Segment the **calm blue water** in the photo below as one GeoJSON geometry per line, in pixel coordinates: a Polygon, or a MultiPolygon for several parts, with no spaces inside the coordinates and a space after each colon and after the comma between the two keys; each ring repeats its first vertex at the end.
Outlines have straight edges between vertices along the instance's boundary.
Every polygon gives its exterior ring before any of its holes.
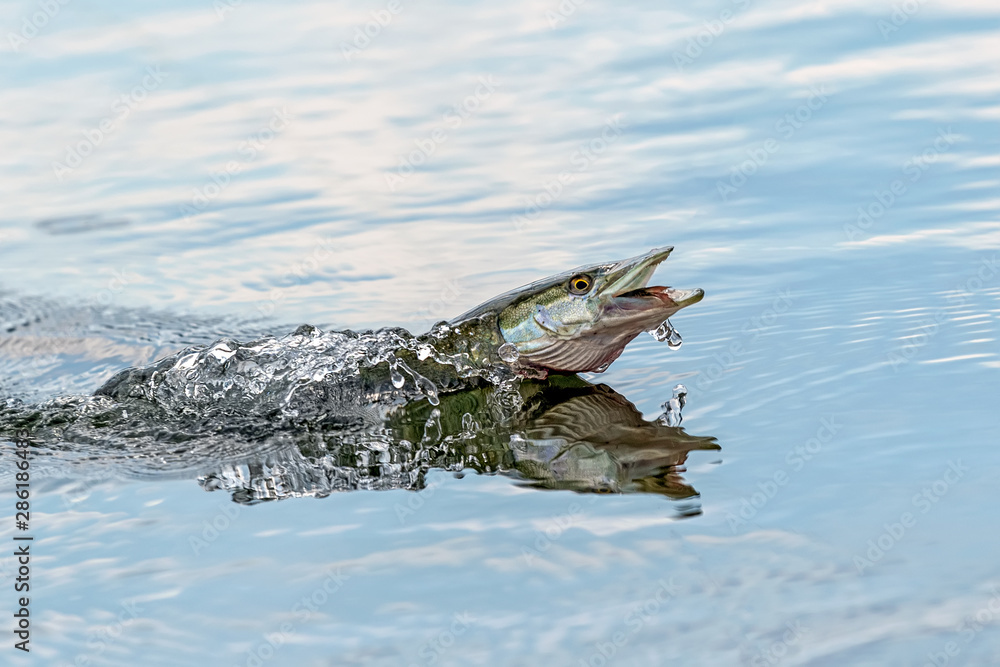
{"type": "MultiPolygon", "coordinates": [[[[609,2],[316,4],[226,0],[125,5],[75,0],[65,3],[5,2],[1,18],[0,298],[46,317],[0,336],[1,395],[39,399],[91,392],[117,370],[217,336],[289,331],[302,322],[335,328],[399,325],[418,331],[519,284],[581,264],[631,256],[668,243],[677,250],[658,272],[656,283],[706,289],[706,300],[673,318],[686,343],[676,352],[643,335],[600,379],[653,418],[678,381],[689,387],[684,427],[718,439],[722,452],[692,453],[683,478],[701,493],[702,515],[682,520],[662,496],[537,492],[503,477],[433,473],[427,490],[345,493],[244,507],[185,478],[38,480],[33,501],[32,653],[23,656],[4,629],[3,664],[114,665],[899,665],[1000,663],[1000,536],[996,528],[1000,291],[1000,8],[994,3],[713,2],[628,10],[609,2]]],[[[13,536],[13,459],[4,445],[2,540],[13,536]]],[[[12,621],[14,563],[3,558],[1,607],[12,621]]]]}

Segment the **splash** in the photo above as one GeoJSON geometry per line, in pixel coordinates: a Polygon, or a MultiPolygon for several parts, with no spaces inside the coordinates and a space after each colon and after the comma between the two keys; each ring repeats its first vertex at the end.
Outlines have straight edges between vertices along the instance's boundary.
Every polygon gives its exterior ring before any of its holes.
{"type": "Polygon", "coordinates": [[[415,387],[427,398],[431,405],[437,406],[440,402],[436,385],[430,380],[411,368],[402,361],[397,362],[401,369],[409,374],[413,380],[415,387]]]}
{"type": "Polygon", "coordinates": [[[681,335],[673,326],[667,318],[655,329],[649,332],[657,342],[666,342],[671,349],[675,350],[680,348],[683,342],[681,335]]]}
{"type": "MultiPolygon", "coordinates": [[[[206,346],[192,346],[147,366],[128,369],[115,376],[97,393],[119,399],[138,398],[171,410],[204,408],[250,410],[261,415],[276,412],[292,416],[305,416],[310,410],[318,415],[330,403],[355,405],[359,411],[373,403],[392,404],[423,397],[432,405],[439,405],[443,381],[451,390],[470,379],[480,378],[497,387],[509,387],[515,378],[510,368],[502,364],[483,362],[491,356],[482,354],[474,340],[454,345],[457,331],[443,323],[421,338],[397,327],[371,331],[323,331],[307,324],[282,337],[266,336],[244,343],[227,338],[206,346]]],[[[511,356],[500,347],[504,360],[511,356]]]]}
{"type": "Polygon", "coordinates": [[[662,405],[663,413],[657,422],[666,426],[679,427],[683,421],[682,410],[686,403],[687,388],[682,384],[677,384],[673,389],[673,394],[671,398],[662,405]]]}

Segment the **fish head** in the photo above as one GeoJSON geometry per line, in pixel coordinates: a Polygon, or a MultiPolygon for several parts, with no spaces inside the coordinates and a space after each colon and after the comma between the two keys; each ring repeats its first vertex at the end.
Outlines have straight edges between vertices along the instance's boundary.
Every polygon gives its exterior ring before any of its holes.
{"type": "Polygon", "coordinates": [[[673,247],[663,247],[626,260],[580,267],[517,289],[484,304],[456,321],[481,314],[491,309],[498,313],[497,323],[504,341],[515,347],[518,354],[517,363],[544,370],[562,372],[602,371],[622,353],[626,345],[642,332],[653,329],[679,310],[700,301],[705,296],[701,289],[686,290],[646,285],[656,269],[671,253],[673,247]]]}

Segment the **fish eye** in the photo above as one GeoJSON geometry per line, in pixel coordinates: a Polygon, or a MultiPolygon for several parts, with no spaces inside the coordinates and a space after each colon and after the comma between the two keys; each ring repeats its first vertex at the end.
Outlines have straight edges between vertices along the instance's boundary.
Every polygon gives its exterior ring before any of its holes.
{"type": "Polygon", "coordinates": [[[570,293],[578,295],[585,294],[590,291],[593,282],[590,276],[583,274],[578,274],[571,278],[568,284],[568,289],[570,293]]]}

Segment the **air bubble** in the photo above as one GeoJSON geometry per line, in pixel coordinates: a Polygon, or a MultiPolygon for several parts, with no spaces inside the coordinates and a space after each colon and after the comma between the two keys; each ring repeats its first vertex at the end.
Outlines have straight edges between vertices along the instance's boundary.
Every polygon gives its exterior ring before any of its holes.
{"type": "Polygon", "coordinates": [[[517,361],[519,357],[519,354],[516,347],[509,343],[505,343],[498,348],[497,352],[502,360],[508,363],[513,363],[517,361]]]}

